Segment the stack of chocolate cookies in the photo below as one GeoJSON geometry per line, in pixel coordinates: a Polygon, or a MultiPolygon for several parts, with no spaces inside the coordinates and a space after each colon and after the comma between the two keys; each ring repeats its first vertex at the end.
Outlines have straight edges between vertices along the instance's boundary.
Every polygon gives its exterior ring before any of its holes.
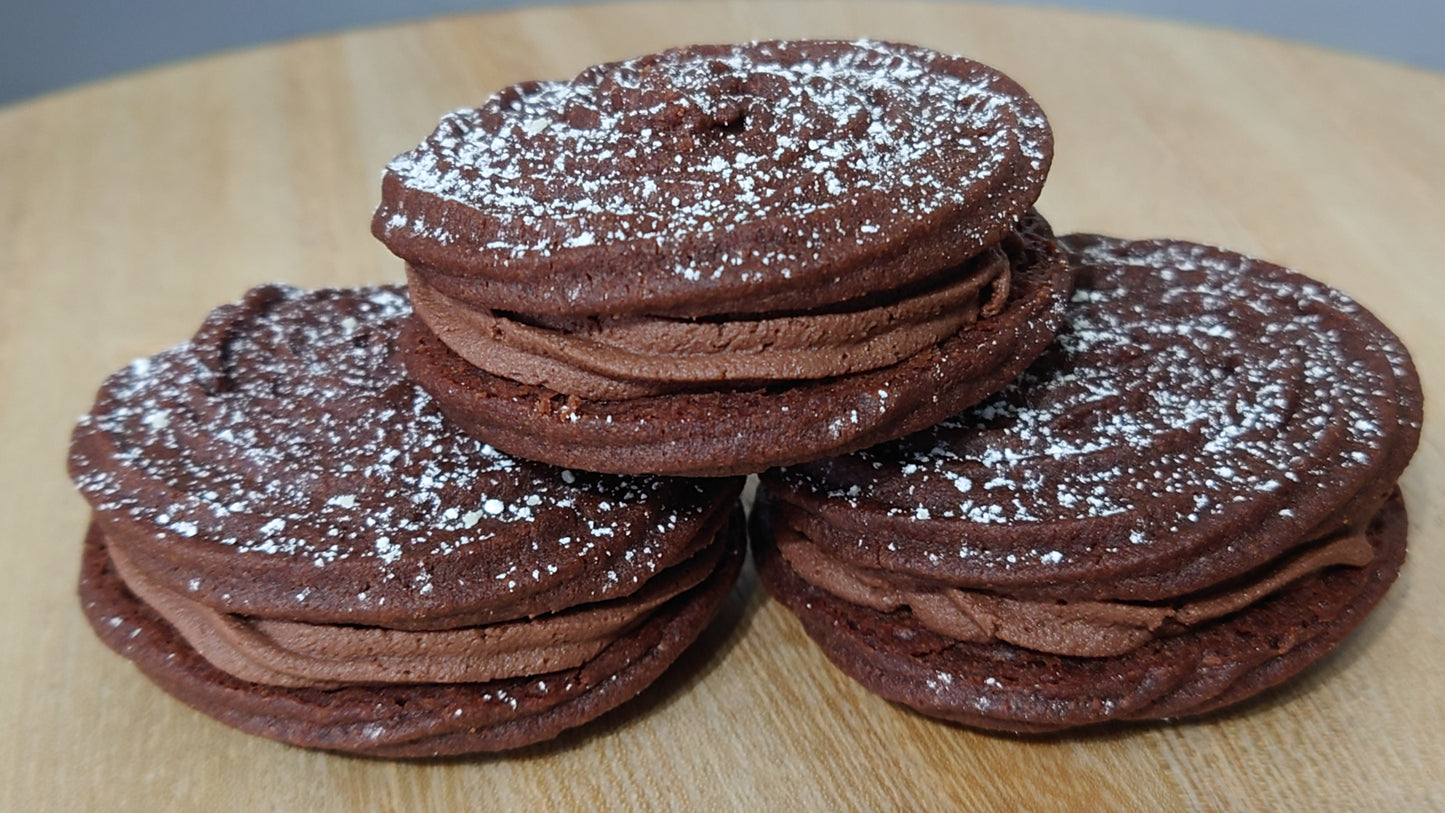
{"type": "Polygon", "coordinates": [[[231,725],[290,743],[391,757],[506,749],[546,739],[614,708],[650,684],[706,626],[736,578],[744,553],[740,474],[763,473],[751,530],[761,578],[841,668],[882,695],[944,718],[1019,732],[1204,711],[1252,695],[1326,653],[1380,598],[1404,557],[1404,520],[1395,484],[1417,442],[1421,395],[1405,352],[1383,326],[1345,297],[1283,269],[1203,246],[1055,237],[1034,206],[1052,158],[1052,134],[1039,106],[1007,76],[968,60],[886,42],[801,42],[692,47],[588,69],[570,81],[522,83],[442,120],[435,133],[388,165],[372,232],[405,261],[409,286],[309,292],[268,285],[213,313],[192,341],[113,374],[72,436],[71,475],[93,509],[80,590],[95,631],[170,693],[231,725]]]}

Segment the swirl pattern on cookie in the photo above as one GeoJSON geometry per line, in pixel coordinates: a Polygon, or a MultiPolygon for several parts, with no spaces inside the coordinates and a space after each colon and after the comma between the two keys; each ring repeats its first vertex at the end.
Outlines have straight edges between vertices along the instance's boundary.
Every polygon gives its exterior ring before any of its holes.
{"type": "Polygon", "coordinates": [[[1014,81],[979,63],[911,46],[862,40],[773,42],[689,47],[590,68],[571,80],[528,82],[499,91],[478,108],[451,113],[420,146],[397,157],[388,167],[372,231],[397,254],[429,274],[451,278],[456,287],[445,292],[480,307],[536,314],[672,315],[777,312],[843,301],[907,283],[968,259],[1007,233],[1037,197],[1052,156],[1052,135],[1038,105],[1014,81]]]}

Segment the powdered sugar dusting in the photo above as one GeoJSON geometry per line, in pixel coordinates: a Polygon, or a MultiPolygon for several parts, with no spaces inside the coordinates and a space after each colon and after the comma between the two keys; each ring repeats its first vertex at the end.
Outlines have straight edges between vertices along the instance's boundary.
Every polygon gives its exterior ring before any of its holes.
{"type": "Polygon", "coordinates": [[[1031,188],[1041,181],[1048,164],[1048,128],[1041,112],[999,73],[919,49],[863,40],[839,49],[836,43],[768,43],[677,51],[589,69],[570,82],[532,82],[502,91],[476,110],[460,110],[445,117],[431,138],[387,167],[407,188],[467,207],[466,216],[394,210],[381,220],[385,233],[408,232],[447,244],[458,239],[501,262],[613,242],[673,244],[742,228],[768,226],[770,239],[737,246],[719,244],[679,265],[674,273],[689,280],[788,274],[840,241],[862,245],[891,238],[875,223],[817,216],[870,198],[916,220],[943,206],[977,198],[1003,182],[1031,188]]]}
{"type": "Polygon", "coordinates": [[[791,467],[782,474],[791,487],[824,491],[830,499],[907,519],[927,513],[934,519],[1009,530],[1040,522],[1056,524],[1066,539],[1074,522],[1102,522],[1115,529],[1109,549],[988,547],[989,535],[960,529],[957,557],[1000,568],[1068,565],[1079,557],[1136,554],[1158,544],[1185,541],[1211,517],[1222,515],[1295,518],[1299,500],[1325,489],[1355,490],[1382,466],[1399,427],[1419,427],[1402,406],[1396,377],[1404,377],[1407,354],[1391,335],[1362,323],[1360,306],[1336,290],[1276,267],[1211,248],[1171,242],[1127,243],[1099,238],[1083,242],[1077,257],[1087,268],[1056,344],[1025,375],[991,400],[910,438],[827,463],[791,467]]]}
{"type": "MultiPolygon", "coordinates": [[[[411,309],[402,289],[382,288],[308,293],[284,286],[254,290],[244,304],[217,310],[195,341],[132,364],[110,378],[94,411],[81,419],[73,452],[77,485],[99,514],[114,516],[169,540],[231,548],[243,556],[280,556],[322,567],[341,560],[371,560],[381,581],[407,582],[424,595],[436,588],[421,564],[505,537],[528,539],[540,570],[575,578],[577,568],[559,568],[568,560],[637,558],[638,570],[654,571],[657,532],[698,518],[714,502],[703,489],[661,478],[583,476],[509,456],[452,428],[426,393],[407,382],[395,358],[395,334],[411,309]],[[584,549],[558,542],[552,527],[588,527],[602,543],[584,549]]],[[[359,603],[377,599],[374,589],[357,597],[359,603]]]]}

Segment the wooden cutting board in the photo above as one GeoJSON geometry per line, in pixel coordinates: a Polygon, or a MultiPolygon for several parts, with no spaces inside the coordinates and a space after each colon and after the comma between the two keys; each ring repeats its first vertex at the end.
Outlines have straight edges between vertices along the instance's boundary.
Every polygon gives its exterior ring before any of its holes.
{"type": "Polygon", "coordinates": [[[1445,284],[1445,76],[1237,34],[1116,17],[938,2],[663,2],[552,8],[383,28],[235,53],[102,83],[0,110],[0,617],[0,807],[9,810],[346,810],[684,808],[1110,810],[1445,809],[1445,613],[1445,513],[1440,402],[1445,373],[1440,313],[1445,284]],[[1410,559],[1400,582],[1354,637],[1300,680],[1237,711],[1195,722],[1043,741],[984,735],[924,719],[867,694],[833,669],[749,574],[706,637],[669,676],[624,711],[552,744],[508,756],[430,764],[377,762],[310,752],[239,734],[171,700],[91,636],[72,592],[87,510],[63,473],[68,430],[108,371],[188,337],[208,309],[265,280],[313,286],[401,280],[401,265],[367,234],[384,162],[428,133],[439,115],[520,79],[566,77],[588,64],[696,41],[859,35],[904,40],[968,55],[1002,68],[1037,95],[1056,127],[1057,162],[1040,206],[1059,229],[1214,241],[1299,268],[1351,293],[1382,317],[1416,354],[1429,400],[1422,448],[1402,481],[1412,515],[1410,559]]]}

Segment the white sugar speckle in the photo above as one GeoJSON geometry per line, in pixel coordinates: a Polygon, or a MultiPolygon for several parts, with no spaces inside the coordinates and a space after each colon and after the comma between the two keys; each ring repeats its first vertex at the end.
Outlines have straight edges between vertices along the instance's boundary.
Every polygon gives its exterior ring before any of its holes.
{"type": "Polygon", "coordinates": [[[396,561],[402,554],[402,550],[401,546],[393,543],[389,537],[385,536],[380,536],[375,541],[375,548],[378,558],[389,564],[396,561]]]}

